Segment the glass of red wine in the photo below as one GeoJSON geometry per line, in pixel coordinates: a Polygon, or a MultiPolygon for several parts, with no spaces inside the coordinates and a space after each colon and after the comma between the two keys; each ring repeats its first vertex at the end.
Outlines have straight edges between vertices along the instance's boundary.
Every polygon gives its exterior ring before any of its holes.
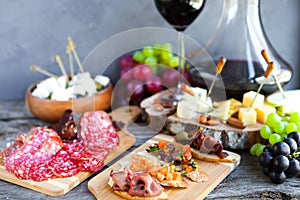
{"type": "Polygon", "coordinates": [[[182,92],[181,88],[184,81],[184,77],[183,74],[185,70],[184,65],[185,67],[185,61],[184,57],[185,53],[184,42],[184,37],[183,33],[186,28],[192,23],[203,9],[205,0],[154,0],[156,7],[159,12],[163,17],[172,27],[178,31],[178,46],[179,44],[178,53],[179,62],[178,67],[178,71],[180,75],[176,93],[177,93],[177,98],[180,100],[182,92]]]}

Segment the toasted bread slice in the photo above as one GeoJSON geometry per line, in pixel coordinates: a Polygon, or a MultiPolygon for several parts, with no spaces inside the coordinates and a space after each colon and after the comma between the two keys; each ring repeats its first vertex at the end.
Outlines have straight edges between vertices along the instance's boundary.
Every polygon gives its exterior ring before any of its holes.
{"type": "Polygon", "coordinates": [[[197,167],[199,168],[195,171],[190,172],[186,174],[186,177],[192,180],[192,181],[200,183],[205,182],[209,180],[209,177],[207,173],[199,167],[197,167]]]}
{"type": "Polygon", "coordinates": [[[175,187],[184,188],[188,187],[188,183],[187,182],[183,177],[180,172],[176,172],[175,170],[175,166],[165,165],[165,166],[149,171],[149,173],[154,180],[161,185],[167,187],[175,187]]]}
{"type": "Polygon", "coordinates": [[[168,200],[169,198],[169,196],[164,192],[162,192],[159,196],[151,197],[146,197],[132,196],[127,193],[128,192],[120,191],[114,191],[114,193],[128,200],[168,200]]]}
{"type": "MultiPolygon", "coordinates": [[[[223,158],[218,157],[216,154],[212,154],[202,153],[200,151],[193,148],[191,148],[191,152],[193,157],[200,160],[211,162],[228,162],[232,163],[236,162],[238,158],[237,154],[234,153],[229,151],[223,150],[224,153],[225,151],[228,155],[227,157],[223,158]]],[[[184,145],[180,143],[176,142],[175,145],[179,147],[183,147],[184,145]]]]}
{"type": "Polygon", "coordinates": [[[225,151],[228,155],[227,157],[223,158],[221,158],[214,154],[201,153],[201,152],[192,148],[191,147],[191,151],[194,158],[205,161],[214,162],[228,162],[232,163],[236,162],[238,158],[235,153],[233,153],[229,151],[223,150],[224,153],[225,151]]]}
{"type": "Polygon", "coordinates": [[[182,178],[182,180],[166,180],[160,181],[154,177],[153,180],[154,178],[156,182],[165,187],[169,187],[182,188],[187,188],[188,186],[188,185],[187,181],[182,178]]]}

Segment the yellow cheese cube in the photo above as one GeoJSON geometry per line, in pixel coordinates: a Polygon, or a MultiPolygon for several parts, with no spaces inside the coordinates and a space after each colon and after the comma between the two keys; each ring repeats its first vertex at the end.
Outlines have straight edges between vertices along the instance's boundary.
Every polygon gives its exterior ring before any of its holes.
{"type": "Polygon", "coordinates": [[[231,101],[229,100],[225,101],[224,101],[218,106],[220,107],[215,108],[212,112],[208,113],[212,116],[223,118],[227,119],[228,118],[230,117],[229,114],[231,101]]]}
{"type": "Polygon", "coordinates": [[[247,107],[251,106],[252,102],[253,102],[252,108],[256,108],[262,106],[264,103],[264,97],[265,99],[264,95],[260,94],[253,91],[250,91],[248,92],[243,95],[243,99],[242,102],[243,106],[247,107]],[[254,102],[253,101],[254,97],[255,99],[256,93],[257,95],[257,96],[254,102]]]}
{"type": "Polygon", "coordinates": [[[257,115],[256,111],[252,108],[248,107],[249,108],[243,108],[245,107],[241,108],[240,107],[238,116],[239,120],[240,120],[244,123],[246,124],[244,125],[249,125],[256,124],[257,120],[257,115]]]}
{"type": "Polygon", "coordinates": [[[271,113],[275,113],[276,111],[276,109],[272,106],[265,104],[255,109],[257,113],[257,121],[263,124],[266,124],[267,118],[267,116],[271,113]]]}

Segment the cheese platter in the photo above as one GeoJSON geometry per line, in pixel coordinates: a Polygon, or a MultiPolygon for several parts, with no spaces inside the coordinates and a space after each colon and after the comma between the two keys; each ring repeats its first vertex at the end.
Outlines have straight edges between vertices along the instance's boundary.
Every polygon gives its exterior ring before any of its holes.
{"type": "Polygon", "coordinates": [[[250,148],[253,144],[258,143],[264,143],[265,141],[260,137],[259,132],[263,124],[259,122],[249,125],[244,128],[240,128],[232,126],[226,123],[221,123],[217,125],[213,126],[208,125],[200,123],[196,118],[189,119],[178,117],[175,112],[175,108],[166,108],[160,111],[156,110],[154,107],[156,99],[165,98],[173,99],[171,97],[174,93],[173,89],[168,89],[156,94],[146,99],[141,102],[141,108],[144,109],[148,116],[150,125],[155,129],[167,129],[171,134],[175,135],[181,131],[197,130],[200,126],[206,134],[212,136],[221,142],[224,148],[235,149],[246,149],[250,148]]]}
{"type": "MultiPolygon", "coordinates": [[[[197,160],[196,161],[201,168],[208,174],[209,180],[205,182],[200,183],[189,181],[189,186],[184,189],[165,187],[164,191],[169,197],[169,199],[192,199],[199,200],[204,198],[223,180],[239,165],[241,157],[238,154],[230,152],[231,155],[235,158],[233,162],[230,163],[226,162],[209,162],[197,160]]],[[[149,140],[129,154],[121,159],[117,162],[110,166],[104,171],[92,178],[88,183],[88,188],[91,193],[98,199],[105,199],[109,200],[120,199],[113,191],[111,187],[107,184],[109,179],[111,170],[118,170],[120,167],[122,162],[125,162],[129,160],[133,154],[143,151],[148,148],[151,144],[156,143],[161,140],[164,140],[172,143],[175,141],[173,136],[162,134],[158,134],[149,140]]]]}
{"type": "MultiPolygon", "coordinates": [[[[0,179],[23,187],[42,193],[46,194],[50,196],[61,196],[67,193],[89,177],[94,173],[92,172],[80,172],[77,174],[69,177],[63,178],[57,178],[41,181],[26,180],[22,180],[18,178],[12,173],[8,172],[6,168],[2,164],[0,167],[0,179]]],[[[136,139],[134,135],[126,131],[126,125],[132,120],[136,119],[140,113],[140,109],[137,107],[126,106],[114,110],[114,116],[118,116],[113,120],[120,121],[125,124],[125,127],[118,131],[117,134],[119,138],[119,143],[107,156],[104,162],[104,166],[108,164],[117,157],[135,144],[136,139]]]]}

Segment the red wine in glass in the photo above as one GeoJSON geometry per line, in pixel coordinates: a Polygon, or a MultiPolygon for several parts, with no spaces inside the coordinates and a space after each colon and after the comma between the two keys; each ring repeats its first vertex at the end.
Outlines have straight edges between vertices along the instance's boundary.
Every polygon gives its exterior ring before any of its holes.
{"type": "Polygon", "coordinates": [[[184,31],[196,18],[202,10],[204,6],[204,0],[155,0],[155,3],[156,7],[160,13],[168,23],[174,27],[177,31],[184,31]]]}
{"type": "Polygon", "coordinates": [[[183,75],[185,70],[184,68],[185,64],[184,55],[185,55],[184,50],[184,38],[182,33],[196,18],[203,9],[205,0],[154,0],[157,9],[167,22],[174,28],[178,31],[178,41],[179,47],[178,52],[179,62],[178,71],[180,75],[179,80],[177,87],[176,96],[179,101],[182,97],[182,92],[181,88],[185,80],[183,75]]]}

